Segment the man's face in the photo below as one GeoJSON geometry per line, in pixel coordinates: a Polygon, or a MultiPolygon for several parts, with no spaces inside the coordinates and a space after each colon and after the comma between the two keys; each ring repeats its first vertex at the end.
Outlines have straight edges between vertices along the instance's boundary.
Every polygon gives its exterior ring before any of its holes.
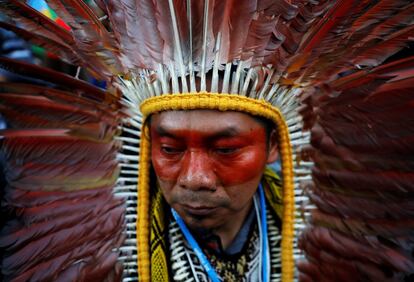
{"type": "Polygon", "coordinates": [[[222,112],[210,110],[193,110],[191,111],[171,111],[153,115],[151,119],[150,131],[152,142],[152,163],[162,192],[166,200],[178,213],[190,228],[213,230],[221,227],[227,222],[237,218],[251,206],[253,196],[257,188],[266,164],[275,161],[277,157],[277,148],[272,134],[269,141],[263,124],[247,114],[236,112],[222,112]]]}

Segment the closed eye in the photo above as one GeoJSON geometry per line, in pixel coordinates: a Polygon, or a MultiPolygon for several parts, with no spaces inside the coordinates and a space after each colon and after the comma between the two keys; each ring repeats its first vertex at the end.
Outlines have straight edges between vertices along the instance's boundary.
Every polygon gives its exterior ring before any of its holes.
{"type": "Polygon", "coordinates": [[[161,149],[162,152],[167,154],[172,155],[181,154],[184,150],[182,148],[178,148],[169,146],[162,146],[161,149]]]}
{"type": "Polygon", "coordinates": [[[216,153],[223,155],[230,155],[235,153],[239,151],[239,148],[228,147],[230,148],[222,147],[224,148],[219,148],[215,149],[216,153]]]}

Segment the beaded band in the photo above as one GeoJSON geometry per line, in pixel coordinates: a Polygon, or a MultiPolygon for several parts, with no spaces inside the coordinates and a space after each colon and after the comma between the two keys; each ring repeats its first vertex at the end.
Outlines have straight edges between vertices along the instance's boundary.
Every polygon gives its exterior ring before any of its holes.
{"type": "Polygon", "coordinates": [[[167,94],[160,96],[150,98],[141,103],[140,109],[144,117],[142,132],[141,149],[141,157],[139,168],[138,199],[137,236],[138,260],[138,269],[140,281],[150,281],[150,268],[149,231],[150,227],[149,220],[150,203],[149,190],[150,146],[150,142],[145,119],[152,114],[165,111],[206,109],[224,111],[235,111],[247,113],[256,116],[263,117],[273,122],[277,125],[279,136],[279,145],[282,162],[283,202],[282,235],[281,249],[282,277],[282,281],[292,281],[294,273],[293,244],[295,215],[294,214],[294,183],[292,155],[292,149],[288,129],[284,119],[280,111],[269,103],[263,100],[258,100],[234,94],[225,94],[201,92],[199,93],[177,94],[167,94]]]}

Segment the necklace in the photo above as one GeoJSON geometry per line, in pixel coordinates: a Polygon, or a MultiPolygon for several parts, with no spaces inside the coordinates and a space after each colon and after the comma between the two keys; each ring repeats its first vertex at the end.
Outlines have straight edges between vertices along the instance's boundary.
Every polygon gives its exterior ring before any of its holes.
{"type": "MultiPolygon", "coordinates": [[[[259,194],[259,202],[258,204],[255,197],[254,199],[255,207],[258,218],[261,247],[262,269],[262,281],[268,281],[269,270],[268,263],[269,257],[267,237],[267,227],[266,210],[266,206],[264,194],[263,189],[261,184],[259,184],[258,192],[259,194]]],[[[202,265],[209,277],[212,282],[220,282],[219,276],[206,257],[198,244],[182,219],[175,210],[171,208],[172,214],[181,230],[184,236],[200,261],[202,265]]]]}

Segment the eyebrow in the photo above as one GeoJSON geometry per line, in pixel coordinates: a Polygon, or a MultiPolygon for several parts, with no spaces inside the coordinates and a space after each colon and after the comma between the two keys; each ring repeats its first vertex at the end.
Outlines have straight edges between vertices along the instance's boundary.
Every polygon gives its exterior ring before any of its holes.
{"type": "Polygon", "coordinates": [[[171,137],[174,138],[175,136],[175,135],[169,132],[168,129],[165,128],[160,125],[159,124],[156,128],[156,132],[161,136],[171,137]]]}
{"type": "MultiPolygon", "coordinates": [[[[213,134],[209,134],[208,139],[212,139],[227,138],[236,136],[240,134],[240,132],[236,127],[230,126],[228,127],[220,130],[212,133],[213,134]]],[[[156,127],[156,131],[160,136],[174,138],[178,138],[179,136],[175,134],[174,133],[175,129],[171,129],[161,126],[163,125],[159,125],[156,127]]]]}

